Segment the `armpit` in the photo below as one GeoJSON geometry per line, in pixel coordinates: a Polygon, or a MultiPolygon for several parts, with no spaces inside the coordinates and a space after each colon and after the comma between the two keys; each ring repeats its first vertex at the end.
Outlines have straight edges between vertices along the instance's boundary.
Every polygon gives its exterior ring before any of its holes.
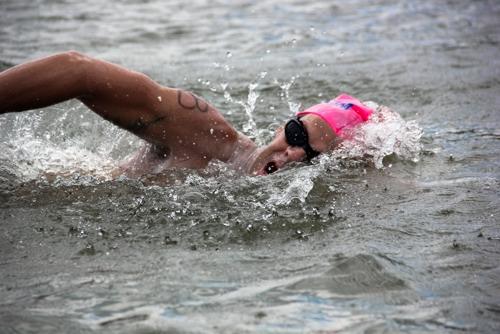
{"type": "Polygon", "coordinates": [[[119,166],[114,174],[117,175],[124,174],[130,176],[140,176],[152,173],[157,173],[161,169],[169,168],[170,164],[170,151],[168,148],[148,143],[144,143],[144,145],[127,161],[119,166]]]}

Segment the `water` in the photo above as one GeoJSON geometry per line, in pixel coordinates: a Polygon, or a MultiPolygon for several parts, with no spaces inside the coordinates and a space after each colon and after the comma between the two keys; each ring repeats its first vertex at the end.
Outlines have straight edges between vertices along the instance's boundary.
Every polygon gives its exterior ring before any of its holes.
{"type": "Polygon", "coordinates": [[[136,179],[110,178],[110,169],[141,146],[140,140],[106,123],[74,101],[41,110],[0,116],[0,327],[2,333],[104,332],[109,333],[282,333],[323,332],[496,333],[500,327],[499,210],[499,82],[500,5],[494,1],[329,1],[315,2],[279,1],[161,2],[36,1],[26,2],[5,0],[0,3],[0,65],[2,69],[33,58],[72,48],[146,73],[162,84],[189,89],[211,101],[233,124],[262,144],[268,141],[278,126],[296,110],[346,92],[381,105],[376,118],[356,131],[339,150],[308,165],[299,164],[267,177],[243,177],[215,163],[205,171],[175,171],[136,179]]]}

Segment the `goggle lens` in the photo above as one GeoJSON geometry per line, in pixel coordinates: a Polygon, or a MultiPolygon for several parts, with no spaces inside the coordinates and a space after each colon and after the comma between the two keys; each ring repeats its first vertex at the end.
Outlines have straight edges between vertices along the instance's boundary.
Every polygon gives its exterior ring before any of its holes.
{"type": "Polygon", "coordinates": [[[285,126],[285,136],[286,140],[289,145],[294,146],[300,147],[304,149],[308,160],[310,160],[320,154],[314,150],[313,150],[309,144],[308,135],[306,130],[303,124],[297,117],[288,121],[285,126]]]}
{"type": "Polygon", "coordinates": [[[308,141],[308,137],[306,132],[303,126],[297,120],[293,119],[286,123],[285,130],[285,136],[287,141],[289,145],[296,146],[304,146],[308,141]]]}

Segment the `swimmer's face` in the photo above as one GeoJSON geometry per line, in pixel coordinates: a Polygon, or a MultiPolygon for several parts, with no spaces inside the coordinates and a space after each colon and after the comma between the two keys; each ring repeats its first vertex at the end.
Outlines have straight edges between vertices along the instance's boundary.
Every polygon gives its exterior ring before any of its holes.
{"type": "MultiPolygon", "coordinates": [[[[270,144],[261,149],[252,169],[255,175],[266,175],[274,172],[282,168],[287,164],[291,162],[296,162],[305,161],[307,157],[304,148],[297,146],[290,145],[287,140],[282,126],[277,129],[275,137],[270,144]]],[[[336,144],[338,139],[328,125],[319,117],[315,115],[305,115],[301,120],[307,132],[309,141],[309,146],[315,151],[322,153],[331,150],[336,144]]]]}

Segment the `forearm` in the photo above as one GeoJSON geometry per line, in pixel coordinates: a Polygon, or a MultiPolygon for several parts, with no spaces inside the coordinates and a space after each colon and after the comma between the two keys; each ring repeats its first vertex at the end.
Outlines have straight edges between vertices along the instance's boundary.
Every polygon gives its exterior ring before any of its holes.
{"type": "Polygon", "coordinates": [[[66,100],[83,96],[88,93],[86,81],[86,73],[85,66],[88,61],[86,57],[76,52],[66,52],[18,65],[0,73],[0,114],[9,112],[13,112],[40,108],[61,102],[66,100]]]}

